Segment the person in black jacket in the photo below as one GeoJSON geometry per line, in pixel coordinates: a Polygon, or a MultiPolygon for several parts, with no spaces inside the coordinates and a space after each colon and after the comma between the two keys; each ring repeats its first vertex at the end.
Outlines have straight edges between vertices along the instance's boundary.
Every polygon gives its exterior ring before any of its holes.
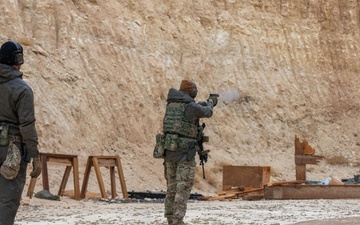
{"type": "Polygon", "coordinates": [[[26,180],[26,173],[27,165],[32,159],[33,169],[29,176],[34,177],[38,177],[41,172],[41,165],[39,157],[38,144],[38,138],[35,126],[34,99],[32,89],[22,78],[23,73],[19,71],[24,62],[22,45],[14,41],[7,41],[0,47],[0,225],[12,225],[19,207],[22,193],[26,180]]]}

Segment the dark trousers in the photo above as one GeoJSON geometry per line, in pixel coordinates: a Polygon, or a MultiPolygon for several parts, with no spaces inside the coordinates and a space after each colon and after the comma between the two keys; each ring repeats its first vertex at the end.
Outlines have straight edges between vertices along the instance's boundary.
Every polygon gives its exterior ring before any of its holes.
{"type": "MultiPolygon", "coordinates": [[[[22,160],[19,172],[16,178],[12,180],[8,180],[4,178],[4,177],[0,175],[0,225],[13,225],[15,217],[19,207],[22,194],[26,180],[26,172],[28,163],[22,160]]],[[[0,146],[0,165],[5,161],[7,150],[7,146],[0,146]]],[[[15,144],[21,149],[20,144],[15,144]]]]}

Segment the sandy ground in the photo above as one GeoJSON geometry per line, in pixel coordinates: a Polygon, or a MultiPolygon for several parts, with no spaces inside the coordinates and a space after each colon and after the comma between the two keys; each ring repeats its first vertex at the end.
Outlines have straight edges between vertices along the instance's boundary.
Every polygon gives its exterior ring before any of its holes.
{"type": "MultiPolygon", "coordinates": [[[[198,225],[202,224],[221,225],[239,224],[266,225],[305,224],[317,225],[328,224],[360,224],[360,200],[268,200],[248,201],[237,199],[229,201],[203,201],[189,200],[188,209],[185,219],[186,224],[198,225]]],[[[137,199],[130,202],[125,202],[120,199],[116,200],[98,199],[86,199],[79,201],[66,197],[61,197],[60,201],[47,200],[35,198],[22,200],[27,204],[20,206],[16,219],[15,225],[66,225],[91,224],[95,225],[118,224],[150,224],[155,225],[166,224],[166,220],[163,216],[163,203],[150,199],[144,202],[139,202],[137,199]]]]}

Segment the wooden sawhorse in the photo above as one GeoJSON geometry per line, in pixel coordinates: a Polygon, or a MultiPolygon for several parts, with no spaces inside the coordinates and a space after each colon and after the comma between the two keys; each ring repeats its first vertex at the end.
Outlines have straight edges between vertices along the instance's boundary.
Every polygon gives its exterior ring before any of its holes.
{"type": "MultiPolygon", "coordinates": [[[[56,154],[50,153],[40,153],[40,158],[42,165],[42,173],[43,189],[49,191],[49,187],[48,172],[47,163],[50,162],[56,163],[61,165],[65,165],[66,167],[60,186],[58,193],[59,196],[63,196],[66,185],[70,174],[71,168],[73,168],[74,190],[74,199],[79,200],[81,199],[80,194],[79,178],[78,161],[77,155],[56,154]]],[[[31,178],[27,194],[31,199],[34,189],[37,178],[31,178]]]]}
{"type": "Polygon", "coordinates": [[[102,198],[106,198],[107,196],[106,191],[105,193],[105,188],[100,169],[100,167],[110,167],[111,194],[113,199],[116,197],[115,171],[115,167],[117,167],[119,177],[122,190],[123,198],[128,200],[128,195],[122,168],[120,158],[119,156],[89,156],[86,167],[81,192],[81,198],[85,198],[86,194],[89,177],[92,165],[94,167],[99,186],[102,198]]]}

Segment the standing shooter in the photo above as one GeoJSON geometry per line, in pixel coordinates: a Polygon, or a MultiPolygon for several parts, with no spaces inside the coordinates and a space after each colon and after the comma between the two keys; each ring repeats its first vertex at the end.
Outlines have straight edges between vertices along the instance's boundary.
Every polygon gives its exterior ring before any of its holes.
{"type": "Polygon", "coordinates": [[[187,201],[194,183],[196,162],[195,161],[196,152],[200,151],[199,133],[202,132],[202,128],[199,124],[199,118],[210,118],[213,114],[213,108],[217,103],[217,96],[210,96],[208,100],[203,102],[195,102],[195,98],[197,94],[197,86],[193,81],[187,80],[182,80],[179,91],[171,87],[168,93],[166,111],[163,121],[164,145],[165,152],[164,161],[164,172],[167,185],[167,191],[165,201],[165,218],[166,216],[169,224],[184,224],[183,219],[185,215],[187,207],[187,201]]]}

